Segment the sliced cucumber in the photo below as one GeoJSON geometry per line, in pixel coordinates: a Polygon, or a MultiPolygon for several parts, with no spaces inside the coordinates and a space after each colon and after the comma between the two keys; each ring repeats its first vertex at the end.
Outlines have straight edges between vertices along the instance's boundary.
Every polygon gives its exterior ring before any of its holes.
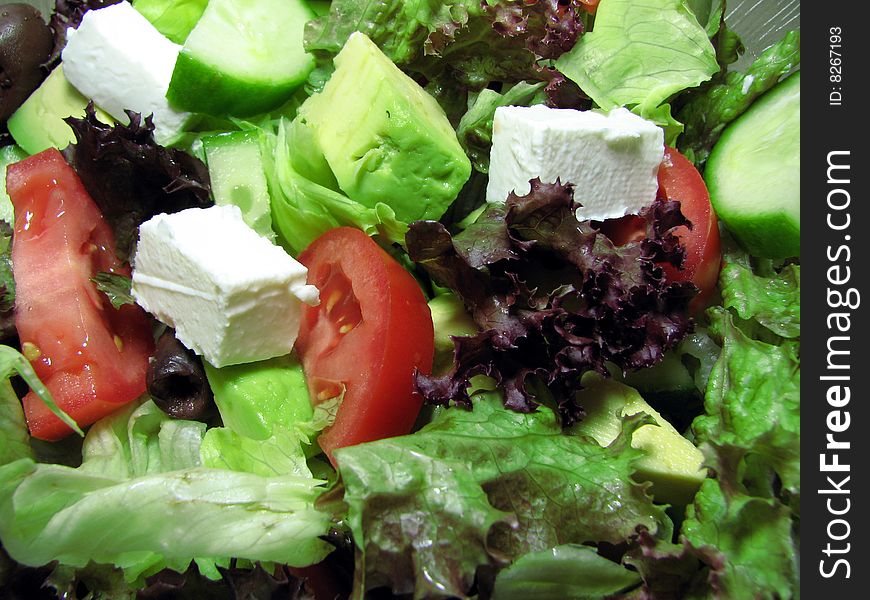
{"type": "Polygon", "coordinates": [[[712,150],[705,169],[705,177],[713,206],[719,217],[744,247],[755,256],[783,259],[800,255],[800,72],[797,72],[778,84],[758,100],[751,108],[728,127],[712,150]]]}
{"type": "Polygon", "coordinates": [[[304,24],[315,15],[304,0],[211,0],[202,16],[187,38],[176,63],[167,94],[169,101],[178,109],[215,115],[249,116],[276,108],[285,102],[296,88],[304,82],[313,67],[313,57],[305,52],[302,43],[304,24]]]}
{"type": "Polygon", "coordinates": [[[261,157],[259,141],[256,135],[250,132],[235,132],[204,137],[203,142],[211,183],[212,191],[216,204],[222,205],[233,204],[240,208],[245,222],[259,234],[274,241],[275,235],[271,224],[270,199],[261,157]]]}

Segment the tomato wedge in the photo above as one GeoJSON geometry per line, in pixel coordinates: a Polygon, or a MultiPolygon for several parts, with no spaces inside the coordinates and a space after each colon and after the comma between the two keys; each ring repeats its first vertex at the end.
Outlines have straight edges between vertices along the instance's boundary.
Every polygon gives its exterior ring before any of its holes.
{"type": "MultiPolygon", "coordinates": [[[[678,269],[669,264],[662,265],[668,278],[673,281],[691,281],[699,289],[699,293],[692,303],[692,311],[696,312],[706,306],[716,288],[721,260],[721,253],[718,220],[710,202],[709,194],[702,177],[692,163],[676,149],[666,147],[663,161],[658,172],[658,200],[680,200],[682,213],[693,224],[691,229],[685,226],[677,228],[674,232],[681,240],[687,250],[682,269],[678,269]]],[[[605,222],[601,229],[615,244],[620,245],[644,238],[643,221],[634,215],[605,222]]]]}
{"type": "Polygon", "coordinates": [[[430,311],[420,287],[411,275],[362,231],[347,226],[328,231],[313,242],[298,258],[309,270],[308,281],[320,290],[320,305],[304,308],[300,330],[295,347],[304,368],[313,403],[344,394],[334,422],[319,438],[320,446],[331,460],[333,449],[409,433],[421,408],[422,398],[413,392],[413,374],[416,369],[428,374],[431,370],[434,351],[434,333],[430,311]]]}
{"type": "MultiPolygon", "coordinates": [[[[138,397],[145,391],[145,375],[154,344],[150,324],[144,311],[131,304],[116,310],[90,279],[99,272],[128,274],[128,270],[116,257],[112,232],[76,174],[56,149],[49,149],[8,167],[7,190],[15,208],[15,227],[12,250],[13,270],[16,286],[15,322],[23,350],[58,405],[81,426],[90,424],[138,397]]],[[[72,430],[55,416],[34,393],[30,391],[23,400],[28,427],[35,438],[57,441],[72,430]]]]}

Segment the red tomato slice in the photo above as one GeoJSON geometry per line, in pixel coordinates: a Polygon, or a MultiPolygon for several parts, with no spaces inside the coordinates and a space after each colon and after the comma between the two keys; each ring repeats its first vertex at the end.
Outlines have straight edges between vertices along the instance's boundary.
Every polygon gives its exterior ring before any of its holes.
{"type": "MultiPolygon", "coordinates": [[[[692,228],[679,227],[674,232],[686,247],[686,254],[682,270],[667,264],[662,265],[668,278],[673,281],[690,281],[698,287],[699,293],[692,303],[693,312],[702,309],[708,302],[717,285],[721,256],[718,220],[710,202],[708,191],[702,177],[693,164],[674,148],[666,147],[663,161],[658,172],[658,200],[678,200],[681,204],[681,211],[692,224],[692,228]]],[[[620,245],[644,238],[643,220],[635,216],[627,216],[606,222],[602,226],[602,230],[615,244],[620,245]]]]}
{"type": "Polygon", "coordinates": [[[332,451],[337,448],[409,433],[421,408],[422,399],[412,391],[414,369],[429,374],[434,354],[434,335],[431,315],[425,298],[415,279],[361,230],[343,227],[329,231],[315,240],[298,258],[309,270],[308,281],[320,289],[320,305],[304,308],[300,330],[295,346],[305,371],[312,399],[316,402],[334,397],[344,388],[344,396],[334,423],[319,438],[320,445],[332,461],[332,451]]]}
{"type": "MultiPolygon", "coordinates": [[[[12,250],[13,270],[16,286],[15,322],[23,350],[58,405],[81,426],[90,424],[138,397],[145,391],[145,376],[153,345],[151,329],[145,313],[136,306],[126,305],[119,310],[113,308],[104,294],[98,291],[91,279],[98,272],[128,273],[116,257],[113,234],[76,174],[56,149],[50,149],[8,167],[7,189],[15,209],[15,227],[12,250]]],[[[23,400],[26,417],[32,436],[46,440],[58,440],[72,431],[31,391],[23,400]]]]}

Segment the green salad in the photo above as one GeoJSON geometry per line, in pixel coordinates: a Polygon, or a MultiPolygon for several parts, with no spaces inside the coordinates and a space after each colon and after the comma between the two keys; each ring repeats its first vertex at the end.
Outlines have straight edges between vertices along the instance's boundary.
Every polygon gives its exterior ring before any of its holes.
{"type": "Polygon", "coordinates": [[[0,12],[0,66],[9,83],[1,88],[0,291],[0,596],[12,598],[229,598],[722,599],[799,597],[800,451],[800,31],[789,31],[750,59],[722,0],[331,0],[57,0],[55,5],[5,4],[0,12]]]}

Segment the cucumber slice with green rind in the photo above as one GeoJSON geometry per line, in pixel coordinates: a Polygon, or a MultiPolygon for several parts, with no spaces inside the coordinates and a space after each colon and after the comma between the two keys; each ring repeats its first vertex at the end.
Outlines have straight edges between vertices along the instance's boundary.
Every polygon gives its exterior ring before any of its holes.
{"type": "Polygon", "coordinates": [[[248,131],[238,131],[207,136],[202,139],[215,203],[219,205],[234,204],[240,208],[244,221],[260,235],[274,241],[275,235],[271,225],[270,199],[262,161],[259,139],[256,133],[248,131]]]}
{"type": "Polygon", "coordinates": [[[752,254],[760,257],[781,259],[800,256],[800,74],[799,70],[778,84],[758,100],[749,110],[728,126],[710,154],[705,169],[705,177],[714,209],[721,220],[743,246],[752,254]]]}
{"type": "Polygon", "coordinates": [[[167,94],[168,101],[177,109],[220,116],[246,117],[271,110],[283,104],[306,79],[314,64],[313,57],[304,50],[302,40],[304,24],[315,15],[304,0],[211,0],[202,16],[186,40],[175,66],[167,94]]]}

